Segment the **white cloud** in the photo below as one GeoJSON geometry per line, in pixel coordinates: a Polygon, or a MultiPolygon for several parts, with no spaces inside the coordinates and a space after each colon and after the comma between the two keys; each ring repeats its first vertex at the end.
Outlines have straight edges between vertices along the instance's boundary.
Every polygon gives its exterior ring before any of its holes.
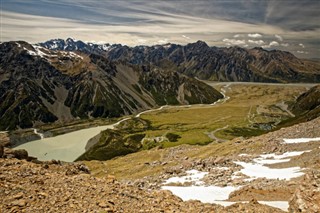
{"type": "Polygon", "coordinates": [[[305,45],[301,43],[298,45],[303,48],[305,48],[305,45]]]}
{"type": "Polygon", "coordinates": [[[182,35],[182,37],[189,40],[190,38],[191,40],[191,38],[185,35],[182,35]]]}
{"type": "Polygon", "coordinates": [[[226,38],[222,40],[224,41],[223,42],[227,43],[225,44],[230,46],[233,45],[246,45],[246,41],[244,40],[231,39],[226,38]]]}
{"type": "Polygon", "coordinates": [[[272,46],[279,46],[279,43],[276,41],[272,41],[272,43],[271,41],[269,45],[272,46]]]}
{"type": "Polygon", "coordinates": [[[281,43],[281,46],[286,47],[290,46],[289,45],[289,43],[281,43]]]}
{"type": "Polygon", "coordinates": [[[253,44],[262,45],[266,43],[262,40],[248,40],[248,42],[253,44]]]}
{"type": "Polygon", "coordinates": [[[137,39],[137,42],[140,43],[146,43],[148,41],[145,39],[137,39]]]}
{"type": "Polygon", "coordinates": [[[302,54],[309,54],[309,52],[305,51],[297,51],[297,53],[302,54]]]}
{"type": "Polygon", "coordinates": [[[264,48],[270,48],[274,46],[279,46],[280,44],[276,41],[272,41],[267,45],[261,46],[264,48]]]}
{"type": "Polygon", "coordinates": [[[165,44],[169,43],[168,39],[166,38],[167,39],[162,39],[157,41],[156,44],[165,44]]]}
{"type": "Polygon", "coordinates": [[[242,35],[237,34],[232,37],[237,38],[241,36],[242,35]]]}
{"type": "Polygon", "coordinates": [[[261,38],[262,36],[262,35],[258,33],[253,33],[255,34],[248,34],[248,37],[255,38],[261,38]]]}
{"type": "Polygon", "coordinates": [[[279,35],[276,34],[275,36],[279,41],[283,41],[283,37],[279,35]]]}

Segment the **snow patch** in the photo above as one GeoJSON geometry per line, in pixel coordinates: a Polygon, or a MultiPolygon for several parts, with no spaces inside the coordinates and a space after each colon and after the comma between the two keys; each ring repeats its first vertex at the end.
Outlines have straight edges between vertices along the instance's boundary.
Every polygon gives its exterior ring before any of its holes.
{"type": "Polygon", "coordinates": [[[263,204],[277,208],[278,208],[284,211],[288,211],[289,205],[290,204],[286,201],[257,201],[262,204],[263,204]]]}
{"type": "Polygon", "coordinates": [[[320,141],[320,137],[315,137],[317,138],[303,138],[287,139],[283,139],[285,144],[301,143],[305,143],[315,141],[320,141]]]}
{"type": "Polygon", "coordinates": [[[290,180],[292,178],[298,177],[304,175],[303,171],[302,173],[300,167],[294,167],[288,168],[276,169],[270,168],[260,164],[252,163],[238,162],[234,162],[234,163],[243,167],[244,168],[240,170],[241,173],[251,177],[250,180],[259,178],[276,179],[290,180]]]}
{"type": "Polygon", "coordinates": [[[100,48],[101,49],[105,51],[109,51],[111,48],[111,46],[109,45],[104,44],[99,46],[100,48]]]}
{"type": "Polygon", "coordinates": [[[79,58],[83,59],[83,57],[73,52],[67,52],[73,57],[79,58]]]}
{"type": "Polygon", "coordinates": [[[208,174],[208,172],[201,172],[197,170],[190,170],[185,172],[188,174],[186,176],[178,177],[172,177],[165,181],[165,184],[174,183],[183,183],[181,184],[188,182],[195,182],[196,185],[201,185],[205,183],[202,181],[201,180],[204,176],[208,174]]]}
{"type": "Polygon", "coordinates": [[[29,55],[31,55],[36,56],[37,54],[37,53],[31,50],[26,49],[28,48],[23,47],[24,51],[25,49],[29,55]]]}
{"type": "Polygon", "coordinates": [[[278,163],[289,162],[290,161],[290,157],[298,156],[304,153],[305,152],[309,152],[312,150],[309,150],[305,151],[300,151],[286,152],[280,155],[277,155],[273,153],[272,154],[268,154],[260,155],[260,157],[255,159],[253,159],[253,161],[259,164],[273,164],[278,163]]]}
{"type": "Polygon", "coordinates": [[[239,154],[239,157],[244,156],[249,156],[249,154],[242,153],[244,154],[239,154]]]}
{"type": "Polygon", "coordinates": [[[162,189],[166,190],[170,190],[173,194],[179,197],[183,200],[185,201],[190,200],[198,200],[205,203],[215,203],[218,201],[222,201],[228,199],[230,193],[237,189],[236,187],[229,186],[225,187],[211,186],[190,186],[186,187],[172,186],[163,186],[162,189]]]}

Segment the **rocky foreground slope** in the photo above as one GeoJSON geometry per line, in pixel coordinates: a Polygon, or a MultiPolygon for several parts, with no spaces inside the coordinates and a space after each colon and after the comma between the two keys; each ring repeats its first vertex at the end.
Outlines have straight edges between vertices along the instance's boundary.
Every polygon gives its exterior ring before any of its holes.
{"type": "MultiPolygon", "coordinates": [[[[319,149],[320,135],[320,117],[311,121],[245,140],[240,138],[227,142],[198,147],[185,145],[166,149],[155,149],[132,154],[104,162],[96,161],[81,163],[64,163],[57,161],[40,162],[25,155],[16,155],[6,148],[4,153],[0,152],[0,167],[0,212],[164,212],[277,212],[283,212],[282,210],[258,203],[264,201],[278,201],[289,203],[288,212],[319,212],[320,208],[320,162],[319,149]],[[189,201],[185,202],[168,191],[159,189],[163,187],[187,187],[195,183],[191,178],[183,184],[166,182],[169,178],[177,176],[185,176],[191,169],[208,173],[200,180],[207,186],[227,187],[234,186],[239,187],[229,195],[227,202],[232,201],[236,203],[226,207],[215,204],[205,204],[198,201],[189,201]],[[275,160],[279,163],[266,165],[272,169],[284,169],[298,166],[302,168],[298,172],[303,174],[289,179],[254,178],[250,182],[242,165],[234,162],[252,163],[257,161],[268,162],[275,160]],[[313,138],[313,141],[295,143],[289,142],[284,144],[284,139],[313,138]],[[13,157],[31,160],[32,162],[17,159],[13,157]],[[298,153],[293,156],[287,153],[298,153]],[[262,155],[267,157],[261,159],[262,155]]],[[[290,178],[291,171],[284,176],[290,178]]],[[[279,170],[274,170],[271,175],[279,170]]],[[[191,193],[197,193],[196,189],[191,193]]]]}
{"type": "Polygon", "coordinates": [[[114,176],[109,175],[103,178],[97,178],[90,175],[87,167],[82,164],[69,164],[61,165],[61,163],[56,161],[46,162],[35,164],[24,160],[10,159],[0,159],[0,200],[0,212],[236,212],[240,211],[253,212],[281,212],[280,210],[252,202],[248,204],[237,204],[227,208],[211,204],[204,204],[197,201],[191,201],[185,202],[168,191],[151,190],[143,190],[135,186],[121,183],[115,180],[114,176]]]}

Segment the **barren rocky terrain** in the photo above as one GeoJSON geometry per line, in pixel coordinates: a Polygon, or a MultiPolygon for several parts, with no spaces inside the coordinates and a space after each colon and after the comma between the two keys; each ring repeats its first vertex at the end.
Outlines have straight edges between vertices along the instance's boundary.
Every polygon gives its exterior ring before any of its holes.
{"type": "Polygon", "coordinates": [[[248,212],[254,212],[258,208],[263,212],[282,212],[277,209],[251,202],[250,204],[238,204],[225,209],[221,206],[210,204],[205,204],[198,201],[191,201],[185,202],[168,191],[158,190],[143,190],[137,187],[118,182],[113,175],[109,175],[103,178],[98,178],[91,176],[87,167],[83,164],[76,163],[68,164],[63,164],[57,161],[45,162],[37,164],[23,160],[11,159],[0,159],[0,186],[1,184],[0,196],[2,201],[0,205],[1,212],[236,212],[239,210],[245,210],[248,212]]]}

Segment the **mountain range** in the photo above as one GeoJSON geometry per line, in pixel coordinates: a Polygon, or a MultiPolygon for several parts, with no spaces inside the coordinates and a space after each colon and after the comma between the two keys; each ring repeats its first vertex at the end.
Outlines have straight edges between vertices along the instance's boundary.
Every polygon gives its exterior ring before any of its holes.
{"type": "Polygon", "coordinates": [[[296,58],[292,53],[275,50],[268,51],[261,48],[245,49],[238,47],[221,48],[208,46],[205,42],[201,41],[183,46],[175,44],[130,47],[118,44],[92,44],[70,38],[66,40],[56,39],[34,45],[22,41],[0,43],[0,130],[6,130],[32,127],[39,124],[58,121],[62,122],[86,118],[111,118],[134,113],[158,106],[183,104],[212,103],[223,97],[217,90],[198,80],[234,81],[277,82],[320,82],[320,62],[296,58]]]}
{"type": "Polygon", "coordinates": [[[79,52],[52,50],[24,42],[4,42],[0,46],[0,129],[5,130],[19,128],[27,128],[38,124],[59,121],[68,121],[80,118],[95,118],[100,117],[105,118],[116,117],[141,111],[161,105],[170,104],[174,105],[179,104],[212,103],[223,97],[219,92],[202,82],[169,69],[164,69],[153,66],[136,65],[119,61],[114,62],[99,54],[79,52]]]}
{"type": "Polygon", "coordinates": [[[261,82],[278,82],[282,83],[295,82],[320,82],[320,65],[319,61],[300,59],[288,52],[277,50],[268,51],[259,47],[248,49],[237,47],[210,47],[204,41],[199,41],[185,45],[171,44],[170,43],[162,45],[129,47],[125,45],[117,44],[99,44],[87,43],[69,38],[67,40],[55,39],[42,43],[37,44],[52,50],[58,50],[79,51],[87,53],[94,53],[102,56],[112,61],[125,61],[131,64],[140,65],[151,65],[166,69],[171,69],[192,77],[196,77],[203,80],[226,81],[261,82]]]}

